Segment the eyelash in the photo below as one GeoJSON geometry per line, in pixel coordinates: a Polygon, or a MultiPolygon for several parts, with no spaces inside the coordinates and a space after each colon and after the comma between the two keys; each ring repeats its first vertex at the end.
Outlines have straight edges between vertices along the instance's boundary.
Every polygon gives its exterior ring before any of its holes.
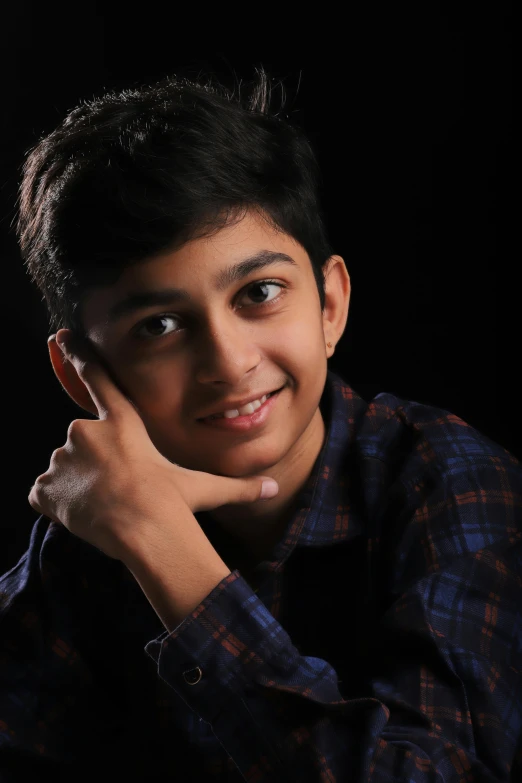
{"type": "MultiPolygon", "coordinates": [[[[148,341],[157,340],[177,333],[178,329],[165,335],[156,335],[144,337],[138,333],[145,325],[151,321],[167,317],[178,318],[178,316],[173,313],[166,312],[155,315],[148,318],[137,326],[135,330],[135,335],[138,339],[148,341]]],[[[266,284],[275,285],[282,289],[287,289],[286,285],[271,279],[266,279],[258,281],[254,281],[250,283],[243,289],[245,292],[252,287],[256,285],[264,285],[266,284]]],[[[250,306],[259,307],[269,306],[276,303],[281,299],[282,291],[280,294],[270,301],[261,303],[255,303],[250,306]]]]}

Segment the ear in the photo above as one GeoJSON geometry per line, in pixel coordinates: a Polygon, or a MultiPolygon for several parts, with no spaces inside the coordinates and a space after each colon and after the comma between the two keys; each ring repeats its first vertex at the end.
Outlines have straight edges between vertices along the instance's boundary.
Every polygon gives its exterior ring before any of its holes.
{"type": "Polygon", "coordinates": [[[334,254],[327,261],[323,269],[325,280],[325,307],[323,313],[323,329],[326,343],[330,341],[333,345],[330,349],[326,349],[328,358],[334,353],[335,347],[344,332],[347,322],[351,291],[351,282],[343,257],[334,254]]]}
{"type": "Polygon", "coordinates": [[[74,402],[82,409],[98,417],[98,411],[85,385],[78,375],[73,364],[67,360],[57,343],[56,344],[55,333],[48,338],[48,346],[51,363],[55,374],[63,388],[74,402]]]}

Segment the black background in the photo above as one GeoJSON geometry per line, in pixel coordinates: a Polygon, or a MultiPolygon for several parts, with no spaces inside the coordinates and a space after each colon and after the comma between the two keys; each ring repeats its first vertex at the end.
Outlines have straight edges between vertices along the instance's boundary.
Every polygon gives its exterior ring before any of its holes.
{"type": "Polygon", "coordinates": [[[285,83],[288,113],[309,133],[323,170],[323,201],[331,242],[345,260],[353,284],[348,326],[329,366],[368,399],[382,391],[449,409],[521,458],[522,450],[518,381],[519,347],[518,271],[520,251],[515,233],[512,165],[511,6],[498,3],[480,6],[447,3],[366,5],[356,10],[303,10],[292,18],[267,7],[221,9],[213,19],[199,5],[194,14],[153,4],[113,8],[21,4],[11,7],[3,21],[3,89],[0,225],[2,270],[2,320],[3,524],[0,573],[13,565],[27,547],[30,528],[38,516],[26,500],[35,478],[47,469],[53,450],[65,442],[69,421],[83,415],[58,385],[49,362],[46,341],[49,333],[44,307],[21,262],[12,225],[23,154],[54,127],[76,103],[113,89],[151,82],[186,67],[214,70],[224,80],[251,78],[259,63],[285,83]]]}

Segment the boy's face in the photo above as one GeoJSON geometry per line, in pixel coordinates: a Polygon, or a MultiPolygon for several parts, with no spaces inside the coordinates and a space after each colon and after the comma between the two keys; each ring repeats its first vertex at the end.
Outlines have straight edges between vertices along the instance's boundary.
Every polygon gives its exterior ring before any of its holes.
{"type": "Polygon", "coordinates": [[[323,314],[311,263],[305,250],[288,235],[275,231],[260,217],[249,213],[240,222],[227,226],[210,237],[192,240],[176,250],[127,269],[115,285],[91,291],[82,308],[83,321],[90,343],[105,362],[117,384],[138,409],[153,443],[166,458],[186,468],[234,477],[263,474],[278,477],[278,466],[296,467],[312,448],[318,453],[324,437],[324,426],[318,406],[326,380],[327,358],[335,349],[325,347],[328,340],[335,344],[345,328],[349,297],[349,280],[343,260],[334,256],[325,270],[332,270],[327,283],[327,307],[323,314]],[[231,408],[227,401],[257,398],[284,386],[264,423],[245,432],[215,428],[199,419],[207,414],[231,408]],[[219,276],[243,260],[278,253],[289,257],[294,263],[280,259],[237,280],[218,285],[219,276]],[[182,288],[189,296],[127,310],[120,305],[133,294],[182,288]],[[273,280],[264,287],[260,281],[273,280]],[[111,310],[120,314],[111,318],[111,310]]]}

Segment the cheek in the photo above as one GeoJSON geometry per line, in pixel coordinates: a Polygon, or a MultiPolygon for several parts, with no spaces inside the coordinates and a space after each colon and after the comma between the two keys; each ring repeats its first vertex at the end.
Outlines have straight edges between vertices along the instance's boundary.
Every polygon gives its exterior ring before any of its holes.
{"type": "Polygon", "coordinates": [[[129,366],[122,367],[118,375],[121,380],[121,386],[125,392],[141,411],[149,417],[160,417],[179,405],[178,394],[182,385],[175,382],[175,374],[171,367],[161,367],[158,363],[154,368],[141,366],[129,368],[129,366]]]}
{"type": "Polygon", "coordinates": [[[323,342],[323,334],[321,325],[313,315],[312,317],[302,319],[287,326],[282,325],[277,331],[273,345],[274,351],[280,356],[289,359],[298,364],[302,364],[305,359],[308,362],[311,356],[315,356],[317,352],[322,350],[323,342]]]}

